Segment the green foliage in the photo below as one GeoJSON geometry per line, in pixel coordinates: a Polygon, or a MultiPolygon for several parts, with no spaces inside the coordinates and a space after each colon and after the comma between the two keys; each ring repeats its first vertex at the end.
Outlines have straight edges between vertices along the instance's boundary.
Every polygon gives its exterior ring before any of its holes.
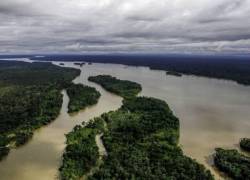
{"type": "Polygon", "coordinates": [[[125,100],[123,105],[119,110],[102,115],[103,120],[107,122],[107,131],[104,132],[103,141],[108,154],[104,162],[100,167],[89,179],[213,179],[212,175],[204,167],[193,160],[183,155],[181,149],[177,146],[178,138],[179,121],[172,113],[165,102],[154,98],[140,97],[126,100],[125,100]]]}
{"type": "Polygon", "coordinates": [[[158,129],[161,128],[172,128],[178,130],[179,126],[179,120],[174,116],[173,115],[167,104],[163,101],[158,99],[152,98],[139,97],[137,98],[133,98],[128,100],[124,100],[122,107],[123,110],[133,112],[143,112],[143,118],[146,121],[142,122],[145,127],[149,129],[149,131],[153,131],[158,129]]]}
{"type": "Polygon", "coordinates": [[[186,180],[193,179],[201,180],[206,179],[213,179],[212,175],[204,167],[193,160],[183,155],[182,150],[177,146],[179,134],[179,121],[173,114],[165,102],[154,98],[140,97],[123,100],[123,106],[118,110],[103,114],[100,118],[97,118],[92,121],[84,128],[80,126],[75,127],[71,133],[67,135],[67,147],[63,157],[63,164],[60,169],[62,179],[80,179],[84,174],[88,174],[89,179],[182,179],[186,180]],[[98,149],[96,149],[95,136],[100,133],[104,133],[103,138],[103,143],[109,155],[103,157],[103,162],[93,173],[89,174],[90,170],[97,165],[98,157],[98,149]],[[103,125],[106,121],[106,126],[103,125]]]}
{"type": "Polygon", "coordinates": [[[5,61],[1,61],[0,64],[0,82],[7,85],[50,85],[62,87],[62,86],[66,87],[68,83],[70,83],[76,76],[80,75],[80,71],[76,69],[70,68],[64,68],[48,63],[43,62],[41,63],[29,63],[21,62],[5,61]]]}
{"type": "Polygon", "coordinates": [[[100,94],[95,88],[87,86],[85,86],[81,84],[72,84],[67,88],[67,92],[70,99],[69,103],[68,110],[69,113],[76,112],[90,105],[93,105],[97,103],[100,96],[100,94]]]}
{"type": "Polygon", "coordinates": [[[25,144],[28,140],[32,138],[33,134],[34,133],[30,131],[26,131],[24,132],[17,132],[16,135],[15,139],[16,141],[16,146],[20,146],[25,144]]]}
{"type": "Polygon", "coordinates": [[[134,96],[141,91],[141,86],[133,82],[119,80],[113,77],[102,75],[103,76],[89,77],[89,80],[102,85],[105,89],[115,93],[125,98],[122,107],[116,111],[106,113],[96,120],[97,124],[103,124],[98,126],[94,123],[90,123],[84,128],[78,128],[85,133],[91,133],[95,134],[88,139],[94,144],[88,144],[84,141],[79,140],[83,136],[75,132],[73,137],[67,135],[67,148],[72,142],[77,144],[77,146],[82,146],[90,151],[81,151],[82,157],[88,157],[92,155],[95,162],[83,160],[82,158],[70,158],[64,156],[63,165],[61,171],[63,179],[78,179],[85,174],[88,179],[174,179],[187,180],[192,179],[197,180],[214,179],[209,171],[205,170],[204,166],[200,165],[196,161],[185,156],[178,145],[179,133],[179,120],[173,114],[165,102],[155,98],[139,97],[134,96]],[[104,156],[102,165],[95,167],[95,171],[89,174],[90,169],[89,165],[96,166],[97,162],[96,149],[95,150],[94,136],[96,133],[96,129],[103,133],[103,142],[109,156],[104,156]],[[103,121],[106,125],[104,129],[103,121]],[[78,168],[79,166],[83,169],[78,168]]]}
{"type": "Polygon", "coordinates": [[[71,180],[80,179],[85,173],[89,172],[92,167],[95,166],[99,157],[98,150],[98,148],[95,141],[95,136],[102,131],[104,127],[103,122],[100,118],[96,118],[88,123],[89,124],[85,127],[78,125],[73,129],[73,131],[66,135],[67,141],[67,145],[65,151],[63,155],[63,160],[62,165],[59,169],[60,173],[60,178],[64,180],[71,180]]]}
{"type": "Polygon", "coordinates": [[[226,173],[231,177],[234,179],[239,180],[249,180],[250,178],[250,158],[245,156],[241,154],[236,150],[225,150],[217,147],[216,152],[214,159],[214,162],[217,167],[222,171],[226,173]]]}
{"type": "Polygon", "coordinates": [[[250,151],[250,139],[248,138],[244,138],[242,139],[241,139],[240,143],[240,147],[245,150],[248,151],[250,151]]]}
{"type": "Polygon", "coordinates": [[[142,89],[140,84],[133,82],[125,80],[121,80],[116,78],[109,75],[100,75],[96,76],[92,76],[88,78],[88,80],[99,84],[106,90],[121,96],[124,98],[127,98],[132,97],[138,94],[142,89]]]}
{"type": "Polygon", "coordinates": [[[0,126],[1,142],[4,138],[4,143],[0,142],[0,156],[7,155],[11,144],[18,146],[25,144],[32,136],[34,130],[49,123],[56,118],[60,110],[62,102],[62,97],[61,90],[69,84],[79,74],[79,70],[58,67],[49,63],[35,63],[13,62],[3,61],[5,62],[0,62],[0,126]]]}

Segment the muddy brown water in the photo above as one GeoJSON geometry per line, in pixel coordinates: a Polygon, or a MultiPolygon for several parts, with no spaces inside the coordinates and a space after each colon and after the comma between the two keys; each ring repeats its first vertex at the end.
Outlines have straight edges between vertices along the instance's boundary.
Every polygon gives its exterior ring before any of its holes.
{"type": "MultiPolygon", "coordinates": [[[[180,120],[180,144],[185,154],[195,159],[210,169],[217,179],[225,179],[212,168],[212,160],[211,156],[214,152],[214,148],[218,147],[229,148],[238,148],[239,139],[243,137],[250,137],[250,87],[243,86],[231,81],[219,80],[193,76],[186,76],[178,77],[166,75],[164,71],[151,70],[146,67],[134,67],[121,65],[107,64],[99,64],[85,65],[81,67],[75,65],[71,62],[64,62],[65,66],[79,68],[82,70],[81,75],[74,80],[75,83],[81,83],[95,87],[102,94],[99,103],[73,115],[68,115],[67,112],[68,97],[65,91],[63,91],[64,99],[60,115],[56,120],[49,125],[36,131],[31,141],[22,147],[11,151],[7,158],[0,163],[0,179],[7,180],[34,180],[48,180],[57,179],[58,175],[58,169],[65,144],[65,134],[71,131],[74,126],[108,111],[118,109],[121,105],[121,98],[106,91],[96,84],[87,81],[88,76],[92,75],[107,74],[123,79],[134,81],[140,83],[143,89],[139,96],[149,96],[159,98],[166,101],[175,114],[180,120]]],[[[59,65],[59,61],[53,63],[59,65]]]]}

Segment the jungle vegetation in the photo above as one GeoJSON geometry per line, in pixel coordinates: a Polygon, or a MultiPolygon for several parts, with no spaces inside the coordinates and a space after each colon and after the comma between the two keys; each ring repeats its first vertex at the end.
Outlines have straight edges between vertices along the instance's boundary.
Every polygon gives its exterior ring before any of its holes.
{"type": "Polygon", "coordinates": [[[136,97],[130,99],[124,100],[122,107],[119,110],[105,114],[102,117],[107,124],[107,129],[104,133],[103,138],[103,142],[108,154],[100,168],[88,179],[173,179],[213,179],[212,174],[194,160],[184,155],[181,149],[178,145],[179,133],[179,120],[173,114],[166,103],[158,99],[143,97],[136,97]]]}
{"type": "Polygon", "coordinates": [[[96,166],[99,156],[98,152],[98,148],[95,141],[95,136],[104,130],[103,120],[99,118],[95,118],[95,119],[91,121],[84,127],[85,124],[75,126],[73,130],[69,133],[66,136],[67,140],[66,143],[67,145],[65,151],[63,155],[63,161],[61,167],[59,168],[60,174],[60,179],[65,180],[73,180],[80,179],[82,176],[90,171],[92,167],[96,166]]]}
{"type": "Polygon", "coordinates": [[[80,84],[74,84],[72,83],[71,85],[67,87],[67,93],[70,99],[68,107],[68,111],[69,113],[76,112],[87,107],[88,106],[93,105],[97,103],[100,96],[101,95],[95,88],[87,86],[80,84]]]}
{"type": "Polygon", "coordinates": [[[249,180],[250,178],[250,158],[244,155],[239,153],[238,151],[233,149],[231,150],[226,150],[221,148],[217,148],[216,151],[214,159],[214,162],[217,168],[232,178],[236,180],[249,180]]]}
{"type": "MultiPolygon", "coordinates": [[[[214,179],[210,172],[194,160],[184,155],[181,149],[178,145],[179,133],[179,120],[174,115],[168,106],[164,101],[158,99],[147,97],[135,97],[136,93],[129,93],[129,98],[124,99],[122,107],[115,111],[104,113],[101,117],[93,119],[86,127],[82,126],[76,126],[74,130],[67,136],[67,146],[63,158],[63,163],[60,169],[62,179],[78,179],[82,176],[88,174],[89,171],[96,166],[98,157],[98,149],[96,145],[94,137],[98,134],[103,133],[102,139],[108,155],[104,156],[102,164],[86,178],[91,180],[98,179],[174,179],[187,180],[191,179],[198,180],[214,179]]],[[[96,81],[111,87],[119,87],[118,90],[123,88],[130,87],[126,82],[123,86],[124,81],[119,81],[107,76],[108,83],[104,81],[107,79],[102,77],[96,81]],[[116,86],[112,85],[113,82],[116,86]]],[[[122,90],[117,92],[127,98],[126,90],[122,90]]]]}
{"type": "Polygon", "coordinates": [[[121,64],[135,66],[146,66],[152,69],[162,70],[167,71],[172,71],[188,75],[194,75],[221,79],[232,80],[240,84],[250,85],[250,64],[249,57],[245,56],[225,56],[203,55],[145,55],[132,54],[130,55],[126,54],[121,55],[108,54],[104,55],[49,55],[42,57],[30,57],[31,59],[36,60],[50,60],[63,61],[66,59],[70,59],[70,61],[82,61],[82,59],[88,59],[88,61],[95,63],[104,63],[121,64]]]}
{"type": "Polygon", "coordinates": [[[109,75],[100,75],[96,76],[90,76],[88,79],[88,80],[96,83],[101,85],[102,87],[108,91],[109,91],[123,97],[123,98],[127,98],[132,97],[138,94],[142,89],[141,85],[137,83],[131,81],[125,80],[121,80],[116,78],[109,75]]]}
{"type": "Polygon", "coordinates": [[[48,124],[49,123],[56,118],[60,111],[62,100],[61,90],[69,85],[74,78],[80,74],[79,70],[68,68],[63,68],[53,65],[50,63],[31,63],[7,61],[0,61],[0,159],[7,155],[10,149],[24,144],[32,137],[34,130],[48,124]]]}

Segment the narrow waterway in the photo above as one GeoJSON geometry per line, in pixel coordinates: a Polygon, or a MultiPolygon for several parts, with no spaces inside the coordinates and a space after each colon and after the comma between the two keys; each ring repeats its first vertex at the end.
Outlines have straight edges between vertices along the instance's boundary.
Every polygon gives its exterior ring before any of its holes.
{"type": "Polygon", "coordinates": [[[214,79],[194,76],[186,76],[178,77],[166,75],[165,71],[151,70],[146,67],[136,67],[111,64],[93,64],[82,67],[87,75],[109,74],[121,79],[125,79],[137,82],[142,85],[142,91],[139,96],[146,96],[155,97],[166,101],[175,114],[180,120],[180,144],[185,154],[203,164],[210,169],[217,179],[224,179],[213,167],[212,155],[216,147],[229,148],[235,148],[239,150],[238,141],[243,137],[250,137],[250,87],[246,86],[240,85],[232,81],[214,79]]]}
{"type": "MultiPolygon", "coordinates": [[[[65,134],[71,131],[75,125],[80,124],[84,121],[86,122],[92,118],[100,115],[111,110],[115,110],[121,106],[121,98],[110,93],[104,90],[99,86],[93,83],[87,81],[87,75],[82,71],[80,76],[73,81],[76,83],[82,83],[96,88],[101,94],[99,101],[97,104],[77,113],[70,115],[67,112],[67,108],[69,100],[67,93],[63,90],[63,102],[60,114],[55,121],[51,123],[51,124],[40,129],[35,132],[32,140],[25,145],[17,149],[12,150],[5,160],[0,163],[0,179],[5,180],[49,180],[58,179],[58,168],[61,162],[61,158],[63,151],[65,147],[65,134]]],[[[73,63],[69,63],[68,66],[79,68],[79,66],[74,66],[73,63]]]]}
{"type": "MultiPolygon", "coordinates": [[[[64,134],[70,131],[75,125],[108,111],[117,109],[121,104],[121,98],[107,92],[97,85],[87,81],[88,76],[92,75],[107,74],[123,79],[134,81],[140,83],[143,88],[141,95],[155,97],[166,101],[175,114],[180,120],[180,144],[185,154],[195,159],[206,166],[216,175],[216,179],[223,179],[212,167],[212,162],[210,157],[214,152],[214,148],[218,147],[239,149],[238,144],[240,138],[245,137],[250,137],[250,87],[243,86],[231,81],[220,80],[191,76],[185,76],[179,77],[171,76],[167,76],[164,71],[151,70],[145,67],[134,67],[121,65],[107,64],[97,64],[87,65],[81,67],[82,72],[80,76],[73,81],[76,83],[83,83],[95,87],[100,91],[102,95],[97,105],[91,107],[72,116],[67,115],[67,109],[68,97],[64,91],[64,101],[60,116],[52,124],[37,131],[31,141],[26,145],[18,149],[11,152],[7,159],[0,163],[0,179],[9,180],[31,180],[35,179],[48,180],[56,178],[61,156],[63,152],[65,139],[64,134]]],[[[70,62],[64,62],[65,66],[81,68],[70,62]]],[[[58,65],[60,62],[53,62],[58,65]]]]}

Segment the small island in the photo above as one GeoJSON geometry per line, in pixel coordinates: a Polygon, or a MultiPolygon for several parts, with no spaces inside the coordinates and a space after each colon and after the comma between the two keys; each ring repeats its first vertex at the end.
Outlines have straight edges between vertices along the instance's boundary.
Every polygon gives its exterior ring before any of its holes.
{"type": "Polygon", "coordinates": [[[227,150],[221,148],[217,148],[216,151],[214,159],[215,166],[220,170],[225,173],[230,177],[236,180],[250,179],[250,158],[244,155],[239,153],[238,151],[233,149],[227,150]]]}
{"type": "Polygon", "coordinates": [[[66,89],[67,91],[67,93],[70,99],[68,107],[68,111],[69,113],[76,112],[87,107],[88,106],[93,105],[97,103],[100,96],[101,95],[95,88],[87,86],[80,84],[72,84],[66,89]]]}
{"type": "Polygon", "coordinates": [[[178,145],[179,137],[179,120],[174,115],[167,104],[161,100],[149,97],[136,97],[135,95],[141,90],[141,86],[136,83],[116,79],[110,76],[98,76],[89,78],[100,84],[106,89],[121,95],[124,99],[123,104],[118,110],[105,113],[99,117],[93,119],[85,126],[76,126],[72,132],[67,135],[67,145],[63,157],[63,162],[60,168],[60,178],[63,180],[69,179],[76,180],[82,177],[93,180],[104,179],[177,179],[212,180],[214,179],[210,172],[205,167],[194,160],[184,155],[181,149],[178,145]],[[107,152],[107,156],[99,154],[96,138],[98,135],[102,137],[103,144],[107,152]],[[131,94],[131,83],[133,88],[131,94]],[[136,90],[133,90],[136,85],[136,90]]]}
{"type": "Polygon", "coordinates": [[[77,62],[73,64],[76,65],[77,65],[81,67],[86,64],[83,62],[78,62],[80,63],[77,62]]]}
{"type": "Polygon", "coordinates": [[[244,138],[240,140],[240,146],[243,150],[248,151],[250,152],[250,138],[244,138]]]}
{"type": "Polygon", "coordinates": [[[59,65],[64,66],[66,64],[62,63],[59,63],[59,65]]]}
{"type": "Polygon", "coordinates": [[[80,73],[80,71],[76,69],[59,67],[50,63],[31,63],[7,61],[0,61],[0,160],[4,158],[7,155],[11,148],[15,148],[24,144],[33,136],[33,132],[37,129],[52,122],[58,115],[60,111],[62,103],[62,96],[61,91],[69,85],[73,79],[77,77],[80,73]]]}
{"type": "Polygon", "coordinates": [[[104,131],[104,127],[103,122],[101,118],[96,118],[91,121],[84,127],[85,124],[75,126],[71,132],[66,135],[66,142],[67,146],[63,155],[63,159],[61,167],[59,168],[60,174],[60,179],[65,180],[76,180],[80,179],[83,175],[88,173],[91,169],[97,165],[99,157],[98,148],[95,139],[97,135],[104,131]]]}
{"type": "Polygon", "coordinates": [[[126,80],[121,80],[116,78],[109,75],[100,75],[96,76],[90,76],[88,79],[88,80],[96,83],[101,85],[102,87],[108,91],[109,91],[123,97],[123,98],[127,98],[132,97],[138,94],[142,89],[141,85],[135,82],[130,81],[126,80]]]}
{"type": "Polygon", "coordinates": [[[166,74],[169,75],[180,77],[182,76],[182,74],[174,71],[167,71],[166,74]]]}

